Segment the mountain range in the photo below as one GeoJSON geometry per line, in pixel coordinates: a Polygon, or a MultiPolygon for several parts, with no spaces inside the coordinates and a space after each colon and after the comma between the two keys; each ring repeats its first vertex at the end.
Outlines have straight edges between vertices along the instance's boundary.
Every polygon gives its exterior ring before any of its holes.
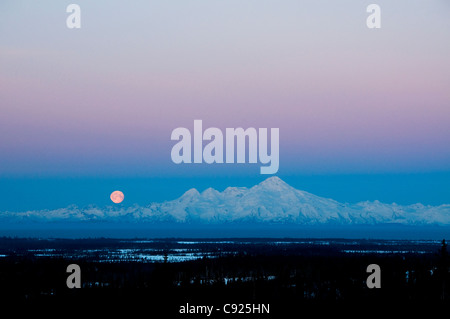
{"type": "Polygon", "coordinates": [[[223,224],[236,223],[257,223],[310,225],[327,224],[346,225],[369,224],[442,225],[450,225],[450,203],[438,206],[428,206],[420,204],[406,205],[388,204],[377,201],[367,201],[354,204],[341,203],[332,199],[323,198],[301,190],[295,189],[277,177],[271,177],[251,188],[241,187],[228,187],[222,193],[210,187],[202,192],[195,189],[190,189],[177,199],[160,203],[154,203],[144,206],[135,205],[126,207],[120,205],[103,207],[90,206],[81,208],[74,205],[61,209],[18,212],[0,212],[0,222],[9,223],[78,222],[177,223],[223,224]]]}

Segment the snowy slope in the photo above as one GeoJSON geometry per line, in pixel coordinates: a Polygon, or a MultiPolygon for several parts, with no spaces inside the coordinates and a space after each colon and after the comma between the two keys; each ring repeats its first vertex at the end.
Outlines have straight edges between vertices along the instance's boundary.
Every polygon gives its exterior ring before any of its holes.
{"type": "Polygon", "coordinates": [[[160,203],[153,203],[147,206],[135,206],[118,208],[110,206],[101,208],[93,206],[82,208],[75,206],[53,210],[20,212],[6,212],[0,213],[0,221],[7,222],[51,222],[60,221],[141,222],[218,223],[247,222],[258,223],[291,223],[307,225],[326,224],[383,224],[387,223],[404,224],[429,224],[450,225],[450,205],[432,206],[426,206],[419,204],[405,206],[394,204],[385,204],[378,201],[371,202],[367,201],[354,204],[343,204],[331,199],[323,198],[304,191],[295,189],[277,177],[271,177],[252,188],[238,187],[229,187],[222,192],[209,188],[200,193],[195,189],[190,189],[177,199],[160,203]]]}

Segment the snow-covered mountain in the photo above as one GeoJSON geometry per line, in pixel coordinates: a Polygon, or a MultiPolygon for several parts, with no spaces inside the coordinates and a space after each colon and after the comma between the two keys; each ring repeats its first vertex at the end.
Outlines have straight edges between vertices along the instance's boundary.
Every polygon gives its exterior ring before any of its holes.
{"type": "Polygon", "coordinates": [[[450,225],[450,205],[432,206],[426,206],[419,204],[404,206],[395,204],[385,204],[378,201],[371,202],[367,201],[354,204],[341,203],[334,200],[320,197],[307,192],[295,189],[277,177],[271,177],[260,183],[250,188],[240,187],[229,187],[222,192],[209,188],[200,193],[195,189],[190,189],[177,199],[160,203],[153,203],[147,206],[115,207],[110,206],[101,208],[92,206],[81,208],[74,206],[53,210],[18,212],[6,212],[0,213],[0,222],[70,222],[83,221],[156,223],[163,222],[192,223],[215,223],[213,224],[242,222],[261,223],[284,223],[308,225],[325,224],[384,224],[388,223],[413,225],[420,224],[429,224],[450,225]]]}

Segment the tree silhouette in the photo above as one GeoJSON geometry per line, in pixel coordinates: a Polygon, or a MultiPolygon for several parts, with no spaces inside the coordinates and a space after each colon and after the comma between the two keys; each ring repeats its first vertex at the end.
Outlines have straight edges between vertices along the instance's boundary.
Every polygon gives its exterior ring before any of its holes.
{"type": "Polygon", "coordinates": [[[439,281],[441,282],[441,298],[442,300],[446,299],[446,287],[448,279],[448,257],[447,244],[444,238],[442,241],[441,247],[439,251],[439,258],[437,268],[439,281]]]}

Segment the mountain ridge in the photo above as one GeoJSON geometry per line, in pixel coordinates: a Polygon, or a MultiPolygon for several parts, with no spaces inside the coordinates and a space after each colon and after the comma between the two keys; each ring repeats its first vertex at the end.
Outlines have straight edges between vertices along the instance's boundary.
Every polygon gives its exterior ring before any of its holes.
{"type": "Polygon", "coordinates": [[[332,199],[325,198],[294,188],[275,175],[250,188],[242,187],[228,187],[221,192],[209,187],[200,193],[195,187],[188,190],[178,198],[173,200],[141,206],[136,204],[128,207],[120,206],[99,207],[91,205],[83,208],[73,205],[61,209],[18,212],[0,212],[0,222],[13,223],[30,222],[34,223],[51,222],[106,222],[149,223],[188,223],[197,224],[248,223],[295,224],[306,225],[333,224],[337,225],[370,224],[441,225],[450,225],[450,205],[428,206],[419,203],[411,205],[386,204],[378,201],[366,201],[353,204],[341,203],[332,199]]]}

